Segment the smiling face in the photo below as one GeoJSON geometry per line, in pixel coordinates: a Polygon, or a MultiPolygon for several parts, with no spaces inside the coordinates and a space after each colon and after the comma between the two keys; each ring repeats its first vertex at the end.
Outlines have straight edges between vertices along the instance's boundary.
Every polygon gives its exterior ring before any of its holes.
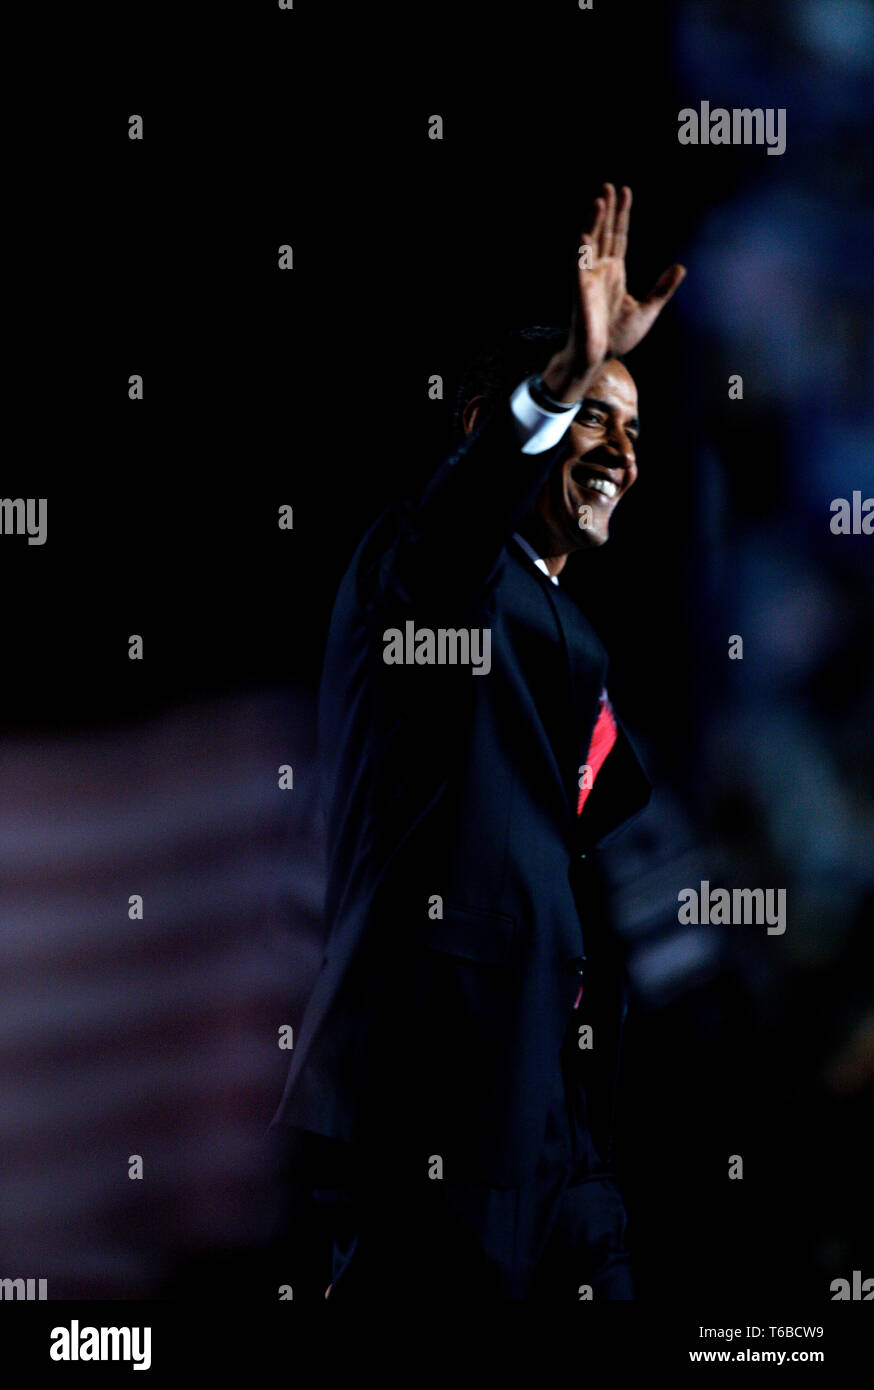
{"type": "MultiPolygon", "coordinates": [[[[639,431],[637,390],[630,372],[618,359],[608,359],[602,366],[565,435],[560,461],[553,467],[530,512],[519,529],[555,576],[560,573],[570,553],[604,544],[609,537],[609,523],[616,505],[637,479],[636,447],[639,431]]],[[[490,408],[489,398],[480,391],[467,402],[460,417],[464,434],[468,435],[477,427],[483,412],[490,408]]]]}
{"type": "Polygon", "coordinates": [[[637,479],[636,446],[639,430],[637,391],[632,376],[621,362],[612,358],[604,364],[567,431],[563,460],[552,470],[522,531],[545,560],[603,544],[608,538],[610,520],[617,504],[637,479]]]}
{"type": "Polygon", "coordinates": [[[631,374],[621,362],[610,358],[601,369],[567,431],[562,459],[551,471],[520,531],[549,565],[550,574],[559,574],[570,553],[603,544],[609,536],[610,518],[638,476],[635,447],[641,425],[638,419],[638,393],[631,374]]]}

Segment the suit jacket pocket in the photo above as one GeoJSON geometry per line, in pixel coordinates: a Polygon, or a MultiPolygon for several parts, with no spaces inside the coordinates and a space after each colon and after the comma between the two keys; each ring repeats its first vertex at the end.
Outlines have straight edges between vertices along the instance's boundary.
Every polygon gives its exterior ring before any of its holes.
{"type": "Polygon", "coordinates": [[[474,908],[444,903],[442,920],[426,920],[422,938],[423,944],[430,949],[479,964],[496,965],[507,964],[512,957],[517,943],[516,919],[510,915],[474,908]]]}

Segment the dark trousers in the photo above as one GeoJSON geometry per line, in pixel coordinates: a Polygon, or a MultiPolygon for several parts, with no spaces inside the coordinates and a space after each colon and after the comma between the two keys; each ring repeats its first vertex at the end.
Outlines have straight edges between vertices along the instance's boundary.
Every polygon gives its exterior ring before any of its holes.
{"type": "Polygon", "coordinates": [[[562,1056],[561,1078],[556,1077],[536,1175],[528,1185],[503,1189],[422,1178],[414,1185],[399,1177],[406,1165],[392,1162],[392,1147],[387,1145],[377,1166],[339,1142],[298,1131],[295,1135],[293,1217],[286,1240],[289,1262],[296,1267],[298,1285],[305,1296],[322,1298],[329,1282],[332,1302],[419,1306],[476,1304],[488,1300],[564,1304],[581,1301],[631,1300],[634,1296],[625,1242],[626,1212],[614,1175],[602,1164],[586,1124],[585,1099],[568,1042],[562,1056]]]}
{"type": "Polygon", "coordinates": [[[523,1189],[451,1189],[435,1184],[436,1201],[397,1213],[406,1220],[400,1224],[371,1204],[364,1214],[340,1193],[321,1196],[334,1204],[331,1301],[350,1304],[377,1300],[386,1306],[407,1302],[418,1306],[476,1304],[486,1300],[517,1300],[556,1305],[582,1301],[630,1300],[634,1297],[629,1257],[624,1244],[625,1209],[614,1179],[604,1173],[564,1187],[553,1214],[552,1226],[536,1253],[531,1249],[531,1236],[525,1229],[524,1208],[542,1205],[537,1193],[523,1189]]]}

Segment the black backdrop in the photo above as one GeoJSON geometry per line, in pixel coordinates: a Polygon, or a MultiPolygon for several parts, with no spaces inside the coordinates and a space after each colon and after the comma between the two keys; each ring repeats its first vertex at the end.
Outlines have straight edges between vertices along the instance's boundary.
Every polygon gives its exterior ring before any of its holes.
{"type": "MultiPolygon", "coordinates": [[[[51,542],[45,549],[5,546],[7,585],[28,597],[9,613],[7,715],[24,721],[114,719],[188,690],[316,675],[333,592],[357,539],[388,498],[421,484],[447,444],[453,385],[468,352],[499,326],[566,319],[569,269],[582,219],[605,177],[634,186],[630,281],[641,293],[681,251],[713,177],[742,177],[742,161],[732,150],[718,174],[695,150],[680,156],[663,9],[578,11],[547,3],[534,16],[496,6],[443,6],[432,16],[300,3],[292,15],[264,11],[183,27],[158,15],[115,26],[116,46],[78,85],[65,115],[28,113],[45,137],[33,174],[47,216],[26,205],[20,253],[36,305],[11,368],[16,394],[28,401],[16,475],[40,476],[50,497],[51,542]],[[148,660],[128,662],[126,634],[145,630],[148,660]],[[294,506],[294,534],[277,532],[276,508],[294,506]],[[128,375],[144,375],[143,403],[128,401],[128,375]],[[428,401],[430,374],[444,376],[446,400],[428,401]],[[127,139],[131,113],[144,115],[145,140],[127,139]],[[293,245],[294,271],[278,270],[278,246],[293,245]],[[428,116],[444,117],[444,141],[428,139],[428,116]]],[[[645,431],[641,483],[624,522],[626,556],[595,563],[634,646],[653,628],[641,605],[640,577],[657,566],[674,588],[670,629],[679,619],[691,540],[683,533],[667,548],[646,517],[646,474],[657,457],[688,488],[690,420],[715,383],[700,380],[673,315],[638,355],[645,431]]]]}

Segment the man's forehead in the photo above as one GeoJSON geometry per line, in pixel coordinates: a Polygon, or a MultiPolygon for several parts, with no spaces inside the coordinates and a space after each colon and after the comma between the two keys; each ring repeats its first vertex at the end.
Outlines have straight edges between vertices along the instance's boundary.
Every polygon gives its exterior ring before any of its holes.
{"type": "Polygon", "coordinates": [[[636,386],[627,368],[618,360],[612,360],[605,363],[598,375],[591,384],[587,392],[589,398],[599,398],[619,410],[636,415],[638,410],[638,398],[636,386]]]}

